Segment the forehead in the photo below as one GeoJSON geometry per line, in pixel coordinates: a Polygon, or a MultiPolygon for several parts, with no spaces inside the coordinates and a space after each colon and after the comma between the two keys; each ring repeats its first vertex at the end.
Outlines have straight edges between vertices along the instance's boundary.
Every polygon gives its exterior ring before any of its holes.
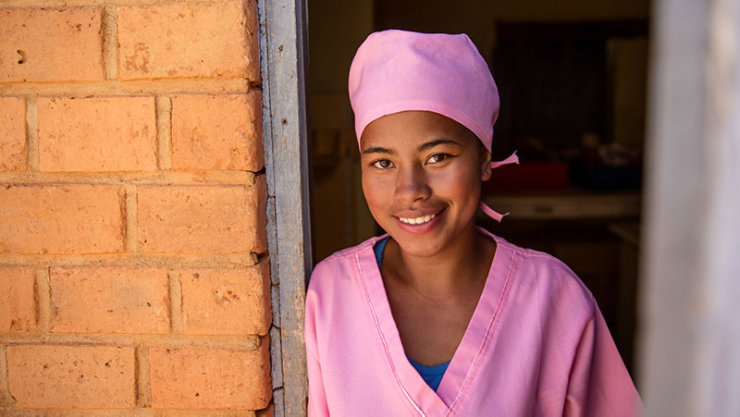
{"type": "Polygon", "coordinates": [[[383,116],[373,121],[364,129],[360,142],[362,151],[369,146],[381,144],[399,146],[409,145],[414,147],[426,141],[443,138],[459,141],[461,145],[467,145],[478,146],[479,140],[471,131],[459,123],[445,116],[430,111],[405,111],[383,116]]]}

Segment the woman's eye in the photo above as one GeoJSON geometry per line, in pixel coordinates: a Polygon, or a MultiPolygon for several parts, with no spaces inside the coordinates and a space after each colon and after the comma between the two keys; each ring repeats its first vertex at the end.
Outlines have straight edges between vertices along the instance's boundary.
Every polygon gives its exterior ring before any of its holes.
{"type": "Polygon", "coordinates": [[[375,161],[371,164],[376,168],[381,169],[386,169],[390,168],[393,164],[388,160],[382,159],[380,160],[375,161]]]}
{"type": "Polygon", "coordinates": [[[438,163],[443,161],[449,157],[449,155],[440,153],[441,154],[434,154],[429,157],[427,161],[430,163],[438,163]]]}

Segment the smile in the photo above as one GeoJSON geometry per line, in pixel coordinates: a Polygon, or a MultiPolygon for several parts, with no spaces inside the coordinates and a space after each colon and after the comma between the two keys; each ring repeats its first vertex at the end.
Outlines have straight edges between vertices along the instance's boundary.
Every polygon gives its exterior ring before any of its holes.
{"type": "Polygon", "coordinates": [[[423,224],[428,222],[435,218],[437,214],[430,214],[432,215],[428,215],[414,218],[407,218],[399,217],[399,220],[403,223],[415,225],[423,224]]]}

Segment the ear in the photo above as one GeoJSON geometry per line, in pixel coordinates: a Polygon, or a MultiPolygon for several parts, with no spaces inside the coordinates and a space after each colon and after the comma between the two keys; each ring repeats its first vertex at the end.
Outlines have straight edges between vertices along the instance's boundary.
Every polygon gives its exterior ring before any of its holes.
{"type": "Polygon", "coordinates": [[[481,180],[484,182],[490,179],[492,175],[491,160],[491,152],[487,150],[484,146],[480,145],[481,163],[481,180]]]}

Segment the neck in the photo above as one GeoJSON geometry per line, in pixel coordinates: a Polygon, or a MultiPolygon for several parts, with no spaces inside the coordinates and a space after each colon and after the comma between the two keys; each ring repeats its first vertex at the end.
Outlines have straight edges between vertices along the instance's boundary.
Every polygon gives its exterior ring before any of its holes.
{"type": "Polygon", "coordinates": [[[469,290],[470,286],[478,286],[487,277],[495,248],[494,242],[484,236],[472,225],[468,229],[437,254],[427,257],[420,257],[404,252],[394,240],[389,241],[386,251],[388,262],[384,262],[383,267],[384,272],[390,272],[390,278],[396,280],[402,285],[412,288],[417,292],[429,298],[442,299],[453,297],[458,294],[465,293],[469,290]]]}

